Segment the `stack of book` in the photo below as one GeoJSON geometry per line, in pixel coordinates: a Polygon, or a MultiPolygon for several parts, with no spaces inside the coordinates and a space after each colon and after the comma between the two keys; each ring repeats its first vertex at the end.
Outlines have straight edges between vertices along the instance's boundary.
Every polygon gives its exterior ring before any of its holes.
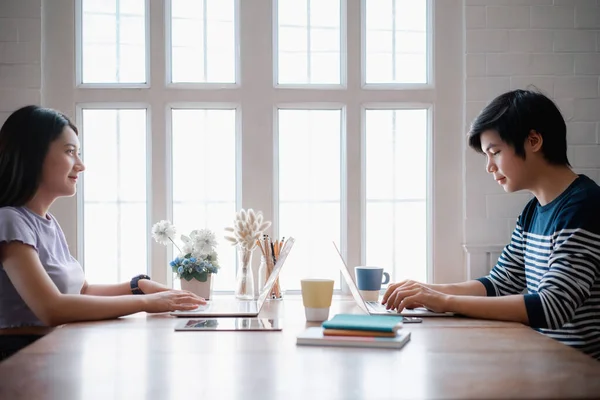
{"type": "Polygon", "coordinates": [[[410,339],[410,332],[401,330],[403,316],[344,314],[337,314],[330,320],[323,323],[321,327],[309,327],[297,337],[297,345],[335,346],[360,347],[402,348],[410,339]]]}

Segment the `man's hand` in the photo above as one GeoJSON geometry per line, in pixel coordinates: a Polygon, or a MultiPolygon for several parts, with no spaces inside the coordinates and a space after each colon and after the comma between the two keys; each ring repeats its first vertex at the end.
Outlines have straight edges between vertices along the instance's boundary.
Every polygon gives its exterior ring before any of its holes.
{"type": "Polygon", "coordinates": [[[448,302],[451,296],[434,290],[424,284],[414,281],[408,280],[402,282],[390,285],[387,290],[382,300],[382,304],[386,305],[386,309],[395,309],[399,312],[406,308],[424,307],[435,312],[447,312],[448,302]]]}

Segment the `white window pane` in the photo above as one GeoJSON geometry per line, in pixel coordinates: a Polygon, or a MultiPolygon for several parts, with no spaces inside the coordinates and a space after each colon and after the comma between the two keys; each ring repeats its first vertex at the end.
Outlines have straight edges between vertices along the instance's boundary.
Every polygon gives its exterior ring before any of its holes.
{"type": "Polygon", "coordinates": [[[287,262],[281,276],[283,288],[287,290],[300,290],[300,279],[304,277],[319,277],[339,280],[339,272],[335,267],[335,252],[331,252],[331,240],[339,242],[341,226],[340,222],[341,118],[341,110],[279,110],[279,216],[279,232],[281,236],[295,236],[297,243],[287,262]]]}
{"type": "Polygon", "coordinates": [[[224,22],[233,23],[234,19],[235,11],[235,5],[234,1],[212,0],[206,0],[207,17],[209,22],[224,22]]]}
{"type": "Polygon", "coordinates": [[[310,0],[310,25],[316,27],[323,27],[340,28],[340,0],[310,0]]]}
{"type": "Polygon", "coordinates": [[[147,271],[147,239],[148,235],[147,222],[146,172],[146,110],[83,109],[82,150],[86,170],[83,175],[84,225],[84,266],[89,283],[116,283],[126,281],[136,274],[147,271]]]}
{"type": "MultiPolygon", "coordinates": [[[[366,24],[368,29],[375,28],[389,30],[393,30],[393,21],[394,17],[393,10],[393,6],[394,0],[369,0],[365,2],[366,4],[366,24]]],[[[423,0],[416,0],[421,1],[423,0]]]]}
{"type": "Polygon", "coordinates": [[[392,279],[396,281],[409,278],[425,281],[427,277],[427,250],[426,246],[427,228],[426,207],[427,197],[427,110],[366,110],[366,260],[368,264],[382,266],[392,273],[392,279]]]}
{"type": "Polygon", "coordinates": [[[202,51],[204,44],[204,32],[202,20],[192,19],[172,19],[172,47],[193,47],[202,51]]]}
{"type": "Polygon", "coordinates": [[[171,0],[171,14],[173,18],[184,18],[199,19],[201,20],[204,13],[204,0],[171,0]]]}
{"type": "Polygon", "coordinates": [[[341,41],[340,34],[341,17],[340,10],[340,0],[308,0],[306,2],[284,1],[278,1],[277,57],[277,83],[282,84],[341,84],[340,65],[340,45],[341,41]],[[299,3],[304,3],[306,8],[299,7],[299,3]],[[305,15],[305,18],[300,18],[297,14],[305,15]]]}
{"type": "Polygon", "coordinates": [[[216,234],[219,245],[217,249],[221,268],[212,287],[216,290],[233,290],[235,283],[235,249],[223,239],[223,228],[231,225],[232,219],[236,211],[236,193],[235,189],[236,179],[236,111],[232,109],[219,110],[215,109],[173,109],[172,114],[172,157],[173,167],[172,171],[173,191],[173,221],[180,234],[188,234],[195,229],[211,229],[216,234]]]}
{"type": "Polygon", "coordinates": [[[172,0],[171,43],[171,81],[175,83],[187,82],[206,83],[235,83],[236,73],[235,4],[233,0],[195,0],[191,2],[187,0],[172,0]]]}
{"type": "MultiPolygon", "coordinates": [[[[373,30],[369,32],[366,38],[366,51],[368,56],[371,56],[375,54],[381,54],[379,53],[389,54],[393,53],[393,46],[394,32],[390,30],[373,30]]],[[[391,70],[391,66],[389,69],[391,70]]]]}
{"type": "Polygon", "coordinates": [[[118,259],[119,237],[118,214],[118,207],[116,202],[108,203],[102,203],[86,202],[84,209],[84,258],[83,267],[85,271],[86,279],[88,283],[92,284],[119,283],[118,259]]]}
{"type": "Polygon", "coordinates": [[[235,32],[233,22],[216,22],[208,21],[207,32],[207,73],[206,82],[227,82],[231,83],[235,82],[235,32]]]}
{"type": "Polygon", "coordinates": [[[425,54],[396,54],[396,69],[395,71],[396,77],[402,77],[402,81],[408,83],[421,83],[426,82],[426,74],[427,70],[425,54]]]}
{"type": "Polygon", "coordinates": [[[145,28],[144,26],[145,22],[143,17],[121,17],[119,24],[119,38],[120,44],[125,45],[139,45],[142,49],[145,42],[145,28]]]}
{"type": "Polygon", "coordinates": [[[278,20],[279,26],[288,26],[307,27],[307,4],[308,0],[277,0],[278,14],[278,20]]]}
{"type": "Polygon", "coordinates": [[[83,29],[83,39],[84,45],[89,44],[113,44],[116,42],[117,34],[117,21],[114,14],[95,14],[84,12],[82,25],[83,29]]]}
{"type": "Polygon", "coordinates": [[[132,82],[136,81],[139,75],[139,71],[145,68],[144,64],[145,62],[145,49],[141,46],[120,46],[121,52],[119,59],[119,64],[120,82],[132,82]]]}
{"type": "Polygon", "coordinates": [[[403,203],[383,202],[372,202],[367,205],[366,213],[367,217],[366,232],[367,241],[366,246],[366,261],[367,265],[379,266],[391,273],[391,281],[397,281],[411,279],[422,282],[427,282],[426,258],[427,254],[426,241],[426,211],[425,202],[407,202],[403,203]]]}
{"type": "Polygon", "coordinates": [[[340,38],[339,31],[332,29],[312,29],[310,38],[311,44],[311,50],[317,52],[329,52],[336,56],[340,49],[340,38]]]}
{"type": "Polygon", "coordinates": [[[83,110],[83,123],[81,131],[82,149],[82,156],[87,170],[83,173],[84,189],[84,198],[86,202],[98,202],[105,203],[118,201],[118,143],[117,114],[112,110],[83,110]]]}
{"type": "Polygon", "coordinates": [[[366,83],[427,83],[427,2],[418,0],[370,0],[366,3],[366,83]]]}
{"type": "Polygon", "coordinates": [[[325,84],[340,81],[340,67],[339,62],[340,60],[338,54],[324,53],[313,53],[311,57],[311,82],[325,84]]]}
{"type": "Polygon", "coordinates": [[[292,84],[298,84],[308,82],[308,62],[306,53],[279,53],[279,83],[284,82],[292,84]]]}
{"type": "Polygon", "coordinates": [[[120,221],[119,228],[119,282],[128,282],[132,277],[141,273],[145,273],[148,269],[147,258],[147,235],[143,234],[149,232],[145,202],[134,202],[130,203],[121,203],[119,207],[119,217],[120,221]]]}
{"type": "MultiPolygon", "coordinates": [[[[145,1],[133,0],[119,0],[119,5],[121,13],[126,14],[143,16],[145,13],[145,1]]],[[[113,4],[115,1],[113,0],[113,4]]]]}
{"type": "Polygon", "coordinates": [[[147,173],[146,166],[146,112],[138,110],[121,110],[118,112],[119,134],[118,138],[119,160],[117,164],[119,167],[119,196],[122,201],[129,202],[146,202],[146,177],[147,173]]]}
{"type": "Polygon", "coordinates": [[[279,40],[279,50],[283,52],[306,52],[308,47],[308,43],[307,28],[303,27],[281,27],[279,31],[278,42],[279,40]]]}
{"type": "Polygon", "coordinates": [[[368,59],[368,63],[366,73],[366,79],[368,83],[386,83],[393,82],[394,68],[393,56],[390,52],[389,54],[377,54],[367,55],[368,59]]]}
{"type": "Polygon", "coordinates": [[[426,45],[426,36],[424,32],[406,32],[402,31],[400,32],[396,32],[396,46],[395,50],[397,53],[416,54],[421,54],[424,56],[426,45]]]}
{"type": "Polygon", "coordinates": [[[98,2],[94,0],[82,0],[82,51],[78,56],[82,58],[81,62],[82,68],[81,74],[83,83],[146,83],[146,61],[145,0],[130,0],[126,1],[98,2]],[[136,46],[134,51],[128,46],[136,46]]]}
{"type": "Polygon", "coordinates": [[[425,32],[427,28],[427,1],[423,0],[396,0],[396,12],[395,16],[396,20],[396,24],[400,29],[425,32]]]}
{"type": "Polygon", "coordinates": [[[172,59],[173,67],[172,72],[173,80],[179,82],[194,82],[199,81],[204,74],[204,55],[200,52],[194,52],[190,51],[190,48],[173,48],[172,59]]]}

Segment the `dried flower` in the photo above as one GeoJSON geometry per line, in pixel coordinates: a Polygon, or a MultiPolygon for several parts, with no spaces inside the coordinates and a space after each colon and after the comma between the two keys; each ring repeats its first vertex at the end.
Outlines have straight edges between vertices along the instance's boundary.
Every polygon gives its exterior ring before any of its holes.
{"type": "Polygon", "coordinates": [[[263,221],[263,216],[261,211],[255,213],[253,209],[246,210],[242,209],[237,213],[232,227],[225,228],[225,230],[234,234],[231,236],[225,236],[225,239],[229,241],[234,245],[238,245],[247,250],[253,250],[256,246],[257,240],[260,238],[264,231],[270,227],[271,223],[270,221],[263,221]]]}

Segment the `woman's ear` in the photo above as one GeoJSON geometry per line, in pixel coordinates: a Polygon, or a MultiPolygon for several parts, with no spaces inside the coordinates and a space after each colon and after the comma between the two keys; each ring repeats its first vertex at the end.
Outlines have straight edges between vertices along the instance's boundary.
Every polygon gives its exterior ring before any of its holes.
{"type": "Polygon", "coordinates": [[[530,131],[526,141],[526,143],[532,152],[537,152],[541,151],[543,143],[543,138],[541,134],[535,130],[530,130],[530,131]]]}

